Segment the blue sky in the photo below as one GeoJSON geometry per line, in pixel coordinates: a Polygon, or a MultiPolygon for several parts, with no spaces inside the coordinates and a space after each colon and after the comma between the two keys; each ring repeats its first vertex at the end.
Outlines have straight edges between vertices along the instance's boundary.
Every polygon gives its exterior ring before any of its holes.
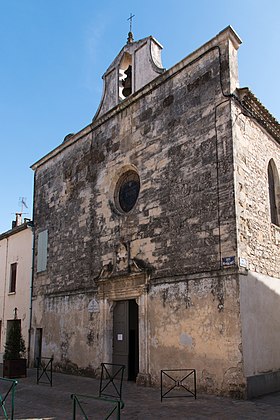
{"type": "Polygon", "coordinates": [[[127,19],[131,12],[135,15],[133,26],[135,40],[152,35],[164,46],[162,57],[164,67],[169,68],[214,36],[227,26],[231,24],[243,41],[239,51],[239,78],[241,87],[248,86],[280,122],[280,87],[279,80],[280,58],[279,50],[280,42],[279,20],[280,16],[280,0],[233,0],[200,0],[196,1],[184,0],[123,1],[65,0],[0,0],[0,126],[1,130],[0,201],[0,234],[10,229],[15,212],[20,211],[19,198],[25,196],[28,207],[25,217],[32,217],[33,173],[30,166],[62,142],[67,133],[76,132],[89,124],[98,107],[102,92],[102,75],[126,42],[129,25],[127,19]]]}

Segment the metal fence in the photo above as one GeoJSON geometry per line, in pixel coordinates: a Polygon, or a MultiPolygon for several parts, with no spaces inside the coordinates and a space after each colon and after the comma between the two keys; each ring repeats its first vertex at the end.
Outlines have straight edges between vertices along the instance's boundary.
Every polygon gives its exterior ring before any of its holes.
{"type": "Polygon", "coordinates": [[[84,420],[89,420],[89,410],[92,419],[97,410],[99,415],[98,418],[100,418],[100,412],[101,410],[96,407],[89,406],[89,402],[95,401],[96,403],[101,402],[105,408],[104,416],[104,420],[111,418],[116,418],[114,419],[120,420],[121,416],[121,410],[124,406],[124,402],[120,400],[110,399],[105,397],[93,396],[77,394],[72,394],[71,398],[73,402],[73,420],[76,420],[78,413],[82,415],[84,420]]]}
{"type": "Polygon", "coordinates": [[[4,415],[4,419],[11,420],[15,419],[14,418],[14,414],[15,396],[15,388],[18,382],[16,380],[4,378],[0,377],[0,406],[4,415]]]}
{"type": "Polygon", "coordinates": [[[37,359],[37,384],[41,383],[48,384],[52,387],[53,372],[53,368],[52,364],[53,362],[53,358],[41,357],[37,359]]]}
{"type": "Polygon", "coordinates": [[[161,402],[164,398],[193,397],[196,399],[196,369],[171,369],[169,370],[161,370],[161,402]]]}
{"type": "Polygon", "coordinates": [[[109,397],[121,400],[122,398],[122,390],[123,380],[125,365],[114,364],[106,363],[101,363],[101,375],[99,393],[99,397],[109,397]]]}

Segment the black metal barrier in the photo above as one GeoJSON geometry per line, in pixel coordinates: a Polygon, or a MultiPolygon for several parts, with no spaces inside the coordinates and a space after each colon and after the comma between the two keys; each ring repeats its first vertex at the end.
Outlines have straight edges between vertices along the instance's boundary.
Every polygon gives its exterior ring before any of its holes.
{"type": "Polygon", "coordinates": [[[90,420],[88,419],[93,417],[91,412],[91,417],[87,416],[90,415],[86,413],[86,409],[88,412],[89,410],[94,411],[94,409],[89,407],[90,400],[101,401],[99,402],[104,402],[106,406],[111,404],[110,411],[105,414],[104,420],[108,419],[115,414],[115,419],[120,420],[121,416],[121,410],[124,406],[123,401],[114,399],[110,399],[102,397],[76,394],[71,394],[71,398],[73,401],[73,420],[76,420],[77,411],[79,410],[85,420],[90,420]]]}
{"type": "Polygon", "coordinates": [[[121,400],[122,398],[122,390],[123,380],[125,365],[112,364],[108,363],[101,363],[101,367],[102,367],[100,383],[99,392],[99,397],[109,397],[121,400]]]}
{"type": "Polygon", "coordinates": [[[0,406],[2,410],[4,415],[4,419],[11,420],[15,419],[14,418],[14,404],[15,392],[15,388],[18,382],[16,380],[3,378],[1,376],[0,381],[0,406]],[[8,414],[7,407],[7,403],[9,399],[10,401],[11,408],[10,410],[10,414],[8,414]]]}
{"type": "Polygon", "coordinates": [[[196,369],[171,369],[169,370],[161,370],[161,401],[165,398],[192,397],[196,398],[196,369]]]}
{"type": "Polygon", "coordinates": [[[39,357],[41,358],[37,358],[37,384],[41,383],[48,384],[52,387],[53,368],[52,367],[53,357],[49,358],[45,357],[39,357]],[[44,382],[40,379],[43,378],[47,379],[47,382],[44,382]]]}

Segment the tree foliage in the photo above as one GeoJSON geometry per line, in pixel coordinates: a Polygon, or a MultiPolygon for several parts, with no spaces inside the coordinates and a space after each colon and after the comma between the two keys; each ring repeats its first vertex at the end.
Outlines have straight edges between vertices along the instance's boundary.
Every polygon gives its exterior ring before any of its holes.
{"type": "Polygon", "coordinates": [[[26,348],[24,340],[22,336],[20,322],[16,320],[14,320],[8,332],[3,359],[8,360],[13,360],[17,359],[24,358],[26,350],[26,348]]]}

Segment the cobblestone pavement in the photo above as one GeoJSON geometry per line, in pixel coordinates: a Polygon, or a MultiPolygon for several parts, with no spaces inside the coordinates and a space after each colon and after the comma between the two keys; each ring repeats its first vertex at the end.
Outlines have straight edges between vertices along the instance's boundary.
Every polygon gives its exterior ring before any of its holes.
{"type": "MultiPolygon", "coordinates": [[[[129,382],[125,382],[123,388],[123,398],[125,406],[121,413],[121,419],[135,420],[164,419],[264,419],[280,419],[280,393],[271,394],[260,398],[249,401],[234,400],[227,398],[198,394],[197,399],[189,398],[166,399],[160,402],[160,389],[141,387],[129,382]]],[[[63,420],[72,419],[73,412],[71,394],[98,395],[99,381],[94,379],[54,373],[53,378],[53,387],[47,384],[36,384],[36,369],[29,369],[27,378],[19,379],[16,387],[15,398],[15,419],[19,420],[34,419],[63,420]]],[[[88,414],[88,419],[104,419],[106,414],[102,411],[105,405],[95,400],[89,400],[82,397],[83,404],[88,414]]],[[[76,419],[82,419],[82,415],[77,415],[76,419]]],[[[9,400],[6,404],[9,410],[9,400]]],[[[1,411],[0,418],[4,418],[1,411]]]]}

